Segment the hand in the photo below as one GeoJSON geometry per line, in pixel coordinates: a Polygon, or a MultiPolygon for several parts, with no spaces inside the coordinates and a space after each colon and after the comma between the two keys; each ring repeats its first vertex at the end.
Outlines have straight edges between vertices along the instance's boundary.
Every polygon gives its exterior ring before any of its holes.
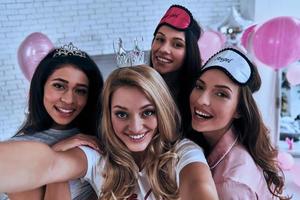
{"type": "Polygon", "coordinates": [[[52,149],[56,151],[66,151],[73,148],[80,146],[88,146],[101,153],[102,152],[98,141],[96,137],[94,136],[82,134],[78,134],[76,135],[61,141],[57,143],[52,146],[52,149]]]}

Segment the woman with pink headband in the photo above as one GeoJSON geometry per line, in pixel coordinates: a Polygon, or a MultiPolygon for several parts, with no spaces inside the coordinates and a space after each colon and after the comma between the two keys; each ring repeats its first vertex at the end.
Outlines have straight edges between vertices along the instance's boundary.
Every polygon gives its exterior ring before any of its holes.
{"type": "Polygon", "coordinates": [[[180,111],[183,122],[182,126],[184,134],[189,126],[190,128],[190,121],[191,119],[190,112],[187,106],[189,101],[189,96],[196,78],[195,76],[201,67],[201,60],[198,45],[198,41],[202,32],[201,28],[188,9],[179,5],[172,5],[167,11],[160,21],[154,32],[154,37],[152,43],[150,57],[150,65],[160,73],[166,82],[180,111]]]}

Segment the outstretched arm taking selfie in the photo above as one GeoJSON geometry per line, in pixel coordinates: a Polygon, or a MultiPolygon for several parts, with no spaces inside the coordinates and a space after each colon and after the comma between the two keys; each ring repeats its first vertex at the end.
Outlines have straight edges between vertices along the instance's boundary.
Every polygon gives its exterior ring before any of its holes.
{"type": "MultiPolygon", "coordinates": [[[[79,146],[83,145],[88,146],[92,148],[97,150],[99,149],[96,137],[82,134],[78,134],[74,136],[61,141],[52,146],[52,149],[59,152],[60,151],[66,151],[79,146]]],[[[69,200],[71,199],[71,195],[69,186],[68,182],[61,182],[59,183],[55,183],[49,184],[46,186],[46,190],[44,200],[48,200],[59,199],[69,200]]],[[[87,199],[97,199],[95,194],[93,192],[94,198],[92,196],[87,199]]]]}
{"type": "Polygon", "coordinates": [[[218,197],[215,185],[209,168],[206,164],[200,163],[192,163],[184,167],[180,173],[180,196],[182,200],[198,200],[202,199],[209,200],[218,200],[218,197]]]}
{"type": "Polygon", "coordinates": [[[58,183],[49,184],[46,186],[46,190],[44,200],[53,200],[60,199],[67,200],[71,200],[71,195],[69,186],[68,182],[62,182],[58,183]]]}
{"type": "Polygon", "coordinates": [[[9,200],[43,200],[44,198],[44,187],[40,187],[40,188],[28,191],[16,193],[8,194],[8,196],[9,200]]]}
{"type": "Polygon", "coordinates": [[[87,166],[86,158],[83,152],[78,148],[73,149],[65,152],[56,152],[45,144],[37,142],[19,142],[4,142],[0,143],[0,160],[4,162],[0,162],[0,192],[6,192],[8,193],[24,191],[36,188],[49,183],[60,182],[81,177],[85,174],[87,166]]]}

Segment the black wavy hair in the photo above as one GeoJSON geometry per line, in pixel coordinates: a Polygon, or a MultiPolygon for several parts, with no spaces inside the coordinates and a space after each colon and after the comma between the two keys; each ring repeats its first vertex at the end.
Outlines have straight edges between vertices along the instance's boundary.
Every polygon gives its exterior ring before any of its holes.
{"type": "Polygon", "coordinates": [[[18,131],[17,134],[31,134],[49,129],[53,125],[53,120],[47,112],[44,106],[43,100],[44,94],[44,86],[49,76],[56,70],[61,68],[66,65],[70,65],[82,71],[87,77],[89,81],[88,95],[88,99],[85,107],[72,123],[83,133],[96,136],[97,130],[98,119],[101,107],[101,102],[100,98],[103,86],[103,77],[96,63],[85,53],[85,57],[74,55],[54,56],[57,49],[54,49],[46,55],[38,65],[33,75],[30,85],[28,108],[29,113],[24,123],[18,131]]]}

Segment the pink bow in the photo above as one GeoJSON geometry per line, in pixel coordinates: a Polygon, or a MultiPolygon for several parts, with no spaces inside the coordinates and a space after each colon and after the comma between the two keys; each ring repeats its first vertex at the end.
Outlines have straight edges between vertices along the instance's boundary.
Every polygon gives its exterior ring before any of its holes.
{"type": "Polygon", "coordinates": [[[288,149],[291,150],[293,149],[293,146],[294,142],[293,137],[291,140],[288,136],[287,138],[286,136],[285,141],[288,145],[288,149]]]}

